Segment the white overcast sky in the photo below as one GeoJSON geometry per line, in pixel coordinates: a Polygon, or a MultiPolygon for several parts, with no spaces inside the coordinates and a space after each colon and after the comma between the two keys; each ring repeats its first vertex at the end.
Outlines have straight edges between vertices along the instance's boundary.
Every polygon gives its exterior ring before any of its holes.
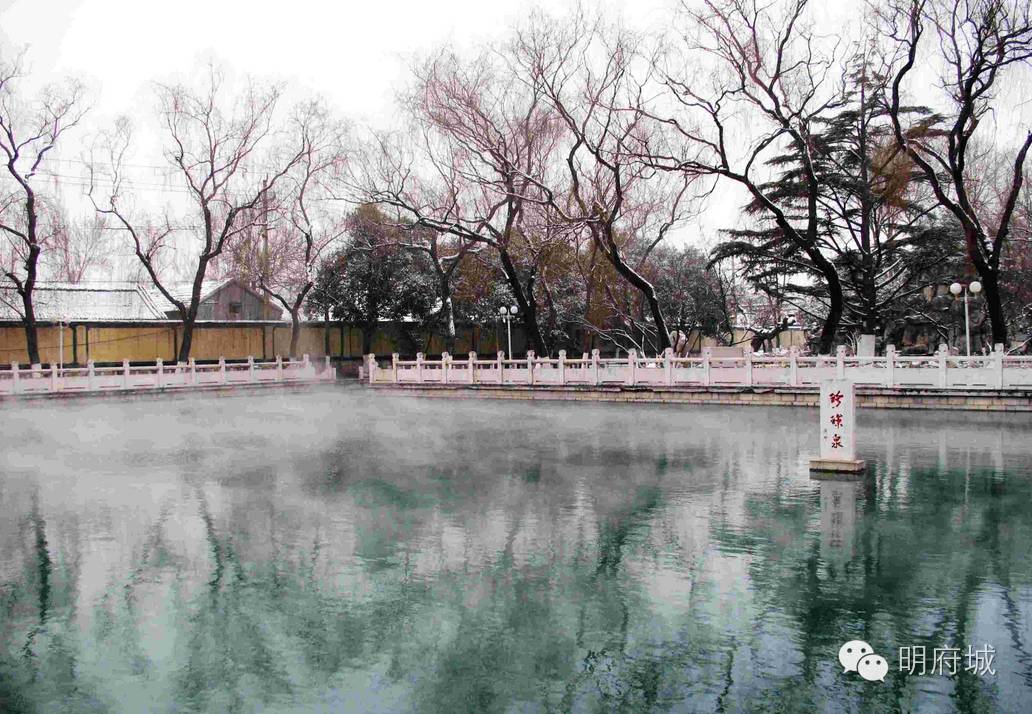
{"type": "MultiPolygon", "coordinates": [[[[406,79],[409,60],[449,42],[471,48],[503,36],[533,6],[560,14],[572,7],[568,0],[539,1],[533,4],[519,0],[394,0],[366,2],[303,0],[284,2],[225,0],[175,0],[169,3],[146,0],[0,0],[0,44],[6,52],[27,46],[32,83],[41,85],[70,74],[84,79],[92,89],[93,107],[85,126],[78,133],[81,139],[125,113],[131,116],[137,126],[135,144],[143,144],[143,132],[155,106],[151,81],[186,80],[211,59],[235,74],[286,82],[293,93],[322,96],[342,115],[360,123],[379,127],[391,121],[395,94],[406,79]]],[[[603,0],[593,3],[639,30],[668,28],[676,0],[603,0]]],[[[137,162],[160,163],[159,156],[135,156],[137,162]]],[[[60,164],[62,173],[72,170],[68,164],[60,164]]],[[[66,146],[61,156],[71,155],[66,146]]]]}
{"type": "MultiPolygon", "coordinates": [[[[521,0],[367,0],[361,2],[302,0],[283,2],[228,0],[0,0],[0,45],[5,53],[27,45],[33,84],[42,84],[70,74],[83,78],[92,88],[93,110],[71,156],[79,155],[91,131],[109,124],[119,114],[130,114],[141,129],[154,107],[152,80],[185,80],[211,59],[233,73],[286,82],[298,93],[321,95],[342,115],[363,124],[381,125],[390,121],[395,93],[406,79],[407,60],[450,41],[469,48],[504,36],[508,28],[528,11],[532,4],[521,0]]],[[[677,0],[603,0],[594,3],[638,30],[669,29],[677,0]]],[[[717,228],[734,223],[744,194],[728,187],[713,196],[699,224],[680,232],[678,237],[689,242],[713,238],[717,228]]],[[[815,9],[819,24],[848,35],[861,0],[816,0],[815,9]]],[[[535,6],[561,14],[571,6],[567,0],[538,1],[535,6]]],[[[147,157],[152,164],[160,157],[147,157]]]]}
{"type": "MultiPolygon", "coordinates": [[[[98,89],[97,114],[119,114],[141,101],[150,104],[149,81],[179,78],[211,58],[239,72],[285,81],[302,89],[324,95],[343,113],[372,120],[389,115],[394,89],[404,77],[406,59],[448,42],[472,45],[500,37],[531,5],[517,0],[399,0],[351,2],[300,0],[281,2],[226,0],[175,0],[169,3],[140,0],[0,0],[0,38],[8,48],[29,45],[33,75],[47,77],[73,73],[88,80],[98,89]]],[[[619,13],[640,30],[664,24],[673,4],[665,0],[605,0],[601,5],[619,13]]],[[[540,7],[560,12],[569,7],[568,1],[536,3],[540,7]]]]}

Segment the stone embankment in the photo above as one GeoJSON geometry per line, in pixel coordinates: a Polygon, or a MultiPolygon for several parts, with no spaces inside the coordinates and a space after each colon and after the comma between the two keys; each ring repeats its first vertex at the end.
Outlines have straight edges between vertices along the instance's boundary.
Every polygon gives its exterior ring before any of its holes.
{"type": "MultiPolygon", "coordinates": [[[[561,386],[533,386],[393,384],[378,383],[368,387],[382,393],[441,398],[476,398],[597,402],[684,404],[691,405],[789,406],[818,407],[818,387],[720,387],[616,385],[602,386],[569,385],[561,386]]],[[[1027,390],[976,389],[966,390],[942,390],[914,388],[857,387],[857,407],[864,408],[1031,412],[1032,408],[1032,394],[1027,390]]]]}

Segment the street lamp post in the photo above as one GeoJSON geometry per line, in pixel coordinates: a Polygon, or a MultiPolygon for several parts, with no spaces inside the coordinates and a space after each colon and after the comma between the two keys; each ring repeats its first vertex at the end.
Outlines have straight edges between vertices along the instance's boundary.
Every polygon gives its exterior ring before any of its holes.
{"type": "Polygon", "coordinates": [[[967,356],[971,356],[969,309],[968,294],[977,295],[981,290],[981,284],[977,281],[972,281],[969,285],[963,285],[958,282],[952,283],[949,288],[950,292],[955,296],[959,296],[963,291],[964,299],[965,323],[966,350],[967,356]]]}
{"type": "Polygon", "coordinates": [[[511,322],[518,312],[518,307],[514,305],[510,307],[502,306],[499,309],[500,318],[505,321],[507,329],[507,345],[508,349],[507,354],[510,359],[512,358],[511,335],[511,322]]]}

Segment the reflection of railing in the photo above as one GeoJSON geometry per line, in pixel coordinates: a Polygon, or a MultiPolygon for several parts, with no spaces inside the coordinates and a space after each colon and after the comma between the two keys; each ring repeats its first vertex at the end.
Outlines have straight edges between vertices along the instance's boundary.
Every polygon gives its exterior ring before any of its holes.
{"type": "Polygon", "coordinates": [[[420,353],[415,360],[401,360],[395,354],[390,364],[380,367],[372,354],[366,358],[366,376],[370,384],[537,385],[765,386],[812,387],[827,379],[846,379],[863,386],[945,389],[1032,389],[1032,357],[1007,357],[1000,348],[986,356],[960,357],[949,355],[944,349],[928,357],[899,356],[890,345],[884,357],[846,356],[843,347],[833,356],[800,356],[794,347],[787,356],[756,356],[746,351],[742,356],[714,356],[707,354],[698,358],[678,358],[668,353],[654,358],[637,356],[633,351],[627,358],[600,358],[598,351],[572,359],[560,350],[558,358],[540,358],[529,352],[527,359],[507,359],[500,351],[495,359],[485,360],[472,353],[464,360],[444,354],[440,360],[426,360],[420,353]]]}
{"type": "Polygon", "coordinates": [[[263,385],[333,381],[336,374],[328,356],[324,361],[312,363],[306,354],[301,360],[284,360],[279,357],[269,361],[258,361],[250,357],[243,363],[227,363],[223,358],[216,364],[197,365],[192,358],[187,363],[165,364],[159,359],[155,365],[133,366],[127,361],[117,367],[97,367],[91,362],[85,367],[60,367],[55,364],[45,368],[38,366],[23,367],[14,362],[8,370],[0,370],[0,394],[22,394],[124,391],[163,389],[180,390],[227,385],[263,385]]]}

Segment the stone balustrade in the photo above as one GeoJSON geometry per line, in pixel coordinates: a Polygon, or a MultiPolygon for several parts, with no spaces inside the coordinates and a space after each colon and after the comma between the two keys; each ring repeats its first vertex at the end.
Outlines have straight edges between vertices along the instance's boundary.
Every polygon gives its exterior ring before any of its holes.
{"type": "Polygon", "coordinates": [[[278,357],[274,360],[262,361],[250,357],[244,362],[227,363],[223,358],[215,364],[197,364],[192,358],[186,363],[165,364],[161,359],[153,365],[133,366],[127,361],[115,367],[96,367],[91,361],[84,367],[63,367],[53,364],[45,368],[39,365],[23,366],[14,363],[7,369],[0,369],[0,396],[63,393],[129,392],[151,390],[183,390],[239,385],[252,386],[331,381],[335,380],[335,371],[328,356],[323,361],[312,363],[306,354],[299,361],[278,357]]]}
{"type": "Polygon", "coordinates": [[[834,356],[801,356],[794,347],[786,356],[758,356],[745,350],[735,356],[721,352],[688,358],[674,357],[671,350],[658,357],[640,356],[633,352],[622,358],[601,358],[597,350],[573,359],[561,350],[556,358],[537,357],[532,351],[523,359],[509,359],[500,351],[494,359],[482,359],[474,352],[461,359],[445,353],[439,360],[428,360],[420,353],[415,360],[401,360],[396,353],[388,364],[380,365],[372,354],[366,358],[364,378],[371,384],[532,386],[549,387],[572,385],[586,386],[721,387],[815,387],[826,379],[847,379],[862,387],[908,388],[940,390],[1032,390],[1032,357],[1006,356],[1000,345],[991,354],[968,357],[950,356],[944,347],[932,356],[899,356],[891,345],[884,356],[847,356],[841,346],[834,356]]]}

